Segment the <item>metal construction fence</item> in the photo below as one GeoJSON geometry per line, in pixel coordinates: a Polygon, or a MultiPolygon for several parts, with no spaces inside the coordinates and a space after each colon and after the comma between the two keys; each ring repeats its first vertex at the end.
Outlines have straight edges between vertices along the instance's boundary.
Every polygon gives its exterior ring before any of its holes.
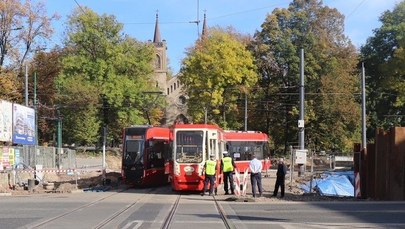
{"type": "Polygon", "coordinates": [[[1,168],[7,170],[15,168],[19,169],[23,169],[27,167],[35,168],[37,165],[41,165],[45,169],[76,169],[76,151],[66,148],[47,147],[39,146],[4,146],[0,148],[1,153],[0,158],[1,168]]]}

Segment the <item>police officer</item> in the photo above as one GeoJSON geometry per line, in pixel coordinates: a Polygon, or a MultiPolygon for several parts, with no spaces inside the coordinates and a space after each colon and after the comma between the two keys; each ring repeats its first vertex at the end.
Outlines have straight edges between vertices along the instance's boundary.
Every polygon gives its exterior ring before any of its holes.
{"type": "Polygon", "coordinates": [[[223,153],[223,157],[221,161],[221,171],[223,174],[224,183],[224,187],[225,195],[229,195],[228,189],[229,190],[228,183],[229,181],[229,184],[232,196],[234,193],[234,186],[233,173],[234,169],[236,166],[234,161],[233,158],[232,159],[227,151],[224,151],[223,153]]]}
{"type": "Polygon", "coordinates": [[[215,178],[216,170],[216,163],[215,157],[214,155],[210,155],[210,159],[206,161],[204,168],[205,175],[204,186],[203,191],[201,195],[204,196],[207,189],[208,183],[209,181],[210,185],[210,188],[209,195],[213,195],[214,189],[215,178]]]}

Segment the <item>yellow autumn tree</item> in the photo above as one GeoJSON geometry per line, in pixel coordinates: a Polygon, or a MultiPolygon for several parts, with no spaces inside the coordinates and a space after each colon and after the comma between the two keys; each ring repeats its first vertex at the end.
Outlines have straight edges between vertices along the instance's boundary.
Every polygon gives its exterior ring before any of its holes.
{"type": "Polygon", "coordinates": [[[183,61],[180,73],[180,79],[187,91],[185,91],[189,98],[188,103],[188,112],[195,123],[201,123],[205,121],[212,123],[220,124],[222,127],[237,128],[242,125],[239,112],[238,103],[238,99],[248,93],[258,80],[252,54],[247,50],[246,45],[245,37],[237,33],[231,28],[225,29],[217,27],[218,28],[212,28],[188,50],[187,56],[183,61]]]}

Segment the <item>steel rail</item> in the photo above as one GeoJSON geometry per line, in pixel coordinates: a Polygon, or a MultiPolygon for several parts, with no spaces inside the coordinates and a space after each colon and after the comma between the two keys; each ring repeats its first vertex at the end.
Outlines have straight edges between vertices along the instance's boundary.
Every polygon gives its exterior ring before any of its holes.
{"type": "Polygon", "coordinates": [[[179,195],[171,208],[171,209],[168,215],[164,221],[162,227],[160,228],[165,229],[169,229],[173,218],[176,211],[178,207],[180,199],[181,199],[181,195],[179,195]]]}
{"type": "MultiPolygon", "coordinates": [[[[32,226],[29,227],[32,228],[38,228],[52,222],[71,214],[80,210],[82,210],[91,206],[98,203],[102,202],[102,201],[107,199],[124,191],[128,189],[127,188],[119,191],[106,196],[86,204],[80,206],[76,208],[51,218],[38,223],[32,226]]],[[[121,214],[125,211],[129,209],[129,208],[124,209],[124,211],[120,210],[118,215],[116,214],[113,215],[116,217],[121,214]]],[[[142,199],[146,194],[140,198],[136,200],[132,205],[131,203],[131,207],[142,199]]],[[[107,221],[110,222],[111,220],[107,221]]],[[[101,224],[97,225],[98,226],[101,224]]]]}
{"type": "Polygon", "coordinates": [[[227,217],[224,210],[215,197],[214,195],[213,197],[215,204],[216,207],[220,215],[222,220],[225,225],[225,228],[230,229],[234,229],[235,227],[232,223],[227,217]]]}

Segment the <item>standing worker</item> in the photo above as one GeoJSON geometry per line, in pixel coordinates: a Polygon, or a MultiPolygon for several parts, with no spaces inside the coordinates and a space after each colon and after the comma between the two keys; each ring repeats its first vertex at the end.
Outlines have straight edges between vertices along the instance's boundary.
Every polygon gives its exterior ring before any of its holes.
{"type": "Polygon", "coordinates": [[[269,171],[271,164],[270,158],[268,157],[266,157],[264,161],[264,167],[265,173],[265,177],[269,177],[269,171]]]}
{"type": "Polygon", "coordinates": [[[229,182],[231,193],[233,196],[234,194],[234,186],[233,173],[234,169],[236,166],[234,161],[233,158],[232,159],[227,151],[224,151],[223,153],[223,157],[221,161],[221,171],[223,174],[224,183],[224,187],[225,195],[229,195],[228,189],[229,191],[228,182],[229,182]]]}
{"type": "Polygon", "coordinates": [[[208,183],[210,183],[210,189],[209,194],[210,196],[213,195],[214,190],[215,176],[217,167],[217,163],[214,155],[210,155],[210,159],[206,161],[203,172],[205,172],[204,187],[201,196],[204,196],[207,189],[208,183]]]}
{"type": "Polygon", "coordinates": [[[262,192],[263,190],[261,181],[262,177],[261,176],[262,166],[262,162],[257,159],[255,154],[252,154],[252,159],[249,164],[250,172],[251,170],[251,176],[252,194],[254,199],[256,196],[256,185],[257,185],[259,193],[259,196],[257,197],[261,197],[262,196],[262,192]]]}
{"type": "Polygon", "coordinates": [[[273,193],[273,197],[276,197],[278,192],[279,187],[281,186],[281,198],[283,198],[285,193],[285,176],[287,172],[287,168],[282,157],[281,159],[280,157],[277,170],[277,175],[274,192],[273,193]]]}

